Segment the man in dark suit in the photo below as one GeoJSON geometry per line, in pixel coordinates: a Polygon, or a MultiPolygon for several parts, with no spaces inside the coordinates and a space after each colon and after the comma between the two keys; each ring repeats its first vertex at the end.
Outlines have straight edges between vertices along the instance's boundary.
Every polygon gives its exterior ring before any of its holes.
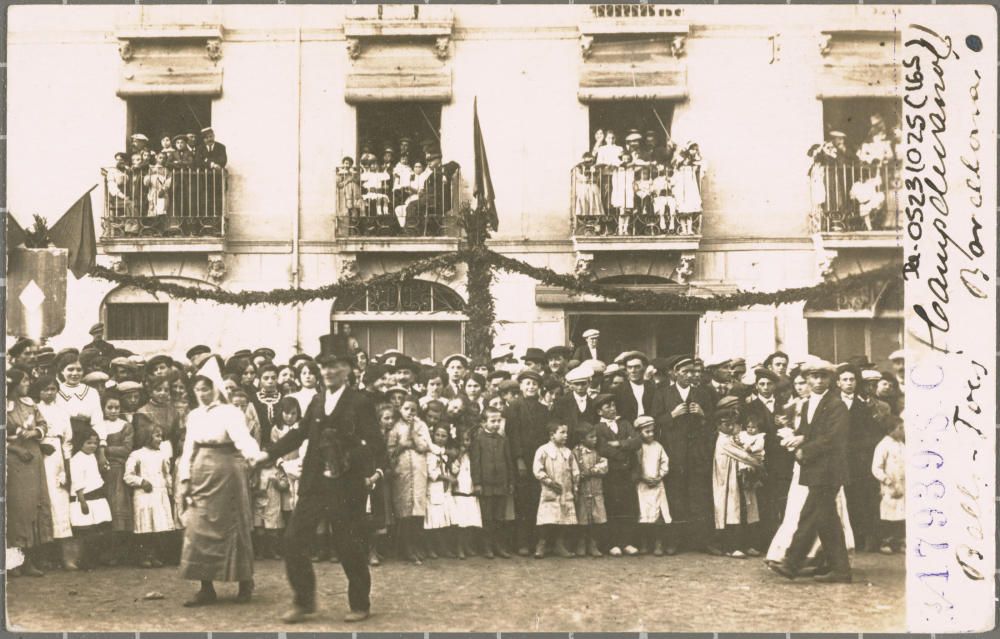
{"type": "Polygon", "coordinates": [[[615,390],[619,414],[625,419],[633,423],[639,415],[655,416],[654,409],[657,399],[657,390],[655,384],[651,381],[645,380],[645,372],[649,361],[643,353],[636,351],[630,351],[621,358],[625,367],[627,378],[627,382],[615,390]]]}
{"type": "Polygon", "coordinates": [[[755,393],[747,405],[747,416],[757,424],[760,431],[765,434],[765,475],[760,493],[761,522],[765,539],[769,542],[783,519],[790,484],[794,468],[794,454],[780,444],[781,438],[777,430],[791,425],[775,392],[780,377],[768,368],[757,368],[755,372],[756,378],[755,393]]]}
{"type": "Polygon", "coordinates": [[[584,344],[580,345],[573,353],[571,359],[581,363],[588,360],[596,359],[606,363],[610,360],[604,348],[600,347],[600,331],[596,329],[588,329],[583,332],[582,336],[584,340],[584,344]]]}
{"type": "Polygon", "coordinates": [[[693,387],[691,383],[697,373],[693,358],[687,356],[676,359],[673,368],[675,383],[665,387],[656,410],[658,440],[663,446],[670,461],[666,484],[666,491],[672,519],[672,532],[667,544],[667,554],[675,554],[679,538],[684,537],[689,547],[715,553],[715,547],[709,543],[714,513],[712,474],[716,434],[711,422],[712,406],[708,395],[703,389],[693,387]]]}
{"type": "Polygon", "coordinates": [[[552,404],[551,413],[554,420],[569,427],[569,439],[568,446],[573,447],[579,442],[578,429],[582,423],[593,424],[597,422],[596,410],[588,393],[593,373],[588,367],[579,366],[566,373],[565,380],[572,391],[562,395],[552,404]]]}
{"type": "Polygon", "coordinates": [[[835,371],[832,363],[816,360],[804,365],[802,369],[807,378],[811,393],[803,410],[799,433],[788,441],[788,446],[795,450],[795,455],[800,464],[800,484],[808,487],[808,494],[801,512],[797,528],[783,561],[768,565],[776,572],[790,579],[796,577],[818,534],[831,568],[830,573],[814,576],[815,580],[827,583],[846,583],[851,581],[851,571],[842,524],[837,511],[836,497],[841,487],[849,481],[848,446],[850,417],[846,406],[830,387],[835,371]]]}
{"type": "Polygon", "coordinates": [[[855,545],[858,550],[877,551],[880,545],[878,532],[879,520],[880,484],[874,477],[871,470],[875,448],[886,433],[879,428],[872,414],[870,406],[857,393],[861,375],[858,369],[850,365],[840,365],[837,370],[837,388],[840,398],[848,409],[849,419],[849,442],[848,451],[850,483],[844,489],[851,526],[855,536],[855,545]]]}
{"type": "Polygon", "coordinates": [[[204,167],[204,174],[201,179],[204,196],[207,200],[202,215],[218,218],[222,213],[222,205],[224,172],[228,159],[225,145],[216,141],[213,129],[209,126],[201,130],[202,144],[200,152],[196,157],[200,157],[204,167]]]}
{"type": "Polygon", "coordinates": [[[347,577],[350,612],[344,620],[348,622],[362,621],[369,616],[371,583],[368,562],[366,522],[366,499],[375,483],[382,480],[387,458],[385,444],[378,428],[373,405],[364,395],[346,386],[352,363],[343,356],[323,355],[317,358],[325,388],[312,399],[299,426],[266,449],[269,460],[275,460],[298,448],[308,438],[309,444],[303,463],[298,500],[285,534],[284,554],[287,576],[294,593],[293,607],[282,619],[288,623],[299,623],[316,611],[316,582],[309,551],[319,523],[327,518],[331,519],[334,545],[347,577]]]}
{"type": "Polygon", "coordinates": [[[539,399],[542,378],[540,374],[531,370],[524,370],[516,377],[521,386],[522,398],[514,400],[503,412],[506,423],[506,435],[510,443],[511,453],[518,472],[515,488],[514,501],[517,533],[518,555],[529,556],[532,542],[545,542],[543,537],[535,538],[536,519],[540,496],[540,484],[531,472],[536,451],[549,440],[547,427],[550,419],[549,410],[539,399]]]}

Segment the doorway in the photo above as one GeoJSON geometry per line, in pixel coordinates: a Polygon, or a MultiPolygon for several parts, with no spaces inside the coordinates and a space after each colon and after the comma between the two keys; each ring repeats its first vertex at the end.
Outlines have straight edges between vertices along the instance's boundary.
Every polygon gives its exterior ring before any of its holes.
{"type": "Polygon", "coordinates": [[[695,353],[697,340],[698,315],[652,313],[648,314],[622,313],[571,313],[567,314],[567,332],[573,345],[577,346],[583,343],[582,334],[586,329],[597,328],[601,333],[601,342],[611,357],[628,350],[638,350],[650,357],[665,357],[674,355],[695,353]]]}

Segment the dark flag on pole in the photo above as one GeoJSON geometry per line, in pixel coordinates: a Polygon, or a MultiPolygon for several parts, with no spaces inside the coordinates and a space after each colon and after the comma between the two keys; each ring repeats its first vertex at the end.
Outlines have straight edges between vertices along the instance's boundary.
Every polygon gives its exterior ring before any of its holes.
{"type": "Polygon", "coordinates": [[[20,246],[24,243],[27,236],[25,231],[9,211],[6,217],[6,244],[8,248],[16,248],[20,246]]]}
{"type": "Polygon", "coordinates": [[[498,218],[495,203],[495,193],[492,182],[481,128],[478,116],[477,99],[474,99],[474,148],[475,162],[474,166],[475,174],[473,195],[476,199],[476,214],[487,216],[486,221],[490,229],[494,231],[498,230],[498,218]]]}
{"type": "Polygon", "coordinates": [[[98,185],[95,185],[76,201],[69,209],[49,231],[49,237],[52,245],[68,250],[68,266],[78,280],[89,272],[96,264],[96,239],[90,193],[98,185]]]}

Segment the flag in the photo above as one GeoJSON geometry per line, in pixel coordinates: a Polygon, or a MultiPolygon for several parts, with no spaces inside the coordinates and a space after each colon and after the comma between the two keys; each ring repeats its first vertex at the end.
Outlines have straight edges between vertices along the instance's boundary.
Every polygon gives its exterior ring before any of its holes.
{"type": "Polygon", "coordinates": [[[24,243],[26,236],[26,232],[21,226],[11,213],[8,212],[6,218],[7,222],[6,229],[6,246],[9,248],[16,248],[20,246],[24,243]]]}
{"type": "Polygon", "coordinates": [[[68,250],[69,268],[77,279],[81,278],[89,272],[96,264],[96,239],[90,193],[98,185],[95,185],[76,201],[62,217],[49,229],[49,237],[52,245],[68,250]]]}
{"type": "Polygon", "coordinates": [[[492,182],[481,128],[478,116],[477,99],[474,99],[474,154],[475,158],[474,169],[475,173],[473,194],[476,199],[478,214],[487,216],[487,223],[494,232],[498,229],[498,218],[495,203],[495,193],[492,182]]]}

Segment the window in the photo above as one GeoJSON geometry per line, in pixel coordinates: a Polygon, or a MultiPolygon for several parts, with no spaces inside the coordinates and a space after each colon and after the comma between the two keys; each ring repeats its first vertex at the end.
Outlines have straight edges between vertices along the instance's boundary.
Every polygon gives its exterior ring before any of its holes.
{"type": "Polygon", "coordinates": [[[591,103],[589,111],[589,135],[587,148],[592,149],[594,142],[594,134],[599,128],[605,131],[612,130],[616,133],[616,144],[625,148],[625,138],[629,130],[636,129],[643,135],[647,131],[654,131],[657,137],[657,143],[662,144],[665,139],[665,130],[670,131],[674,105],[674,101],[666,100],[612,100],[591,103]]]}
{"type": "Polygon", "coordinates": [[[844,362],[853,356],[864,355],[881,369],[890,371],[888,357],[892,352],[901,348],[903,339],[903,320],[899,318],[863,319],[831,319],[809,318],[808,323],[808,340],[810,353],[834,363],[844,362]]]}
{"type": "Polygon", "coordinates": [[[425,142],[440,150],[441,107],[440,103],[422,102],[380,102],[360,104],[357,108],[357,120],[358,158],[367,147],[381,160],[385,147],[391,147],[397,160],[400,152],[399,140],[403,137],[408,137],[411,141],[411,162],[417,154],[422,155],[422,146],[425,142]]]}
{"type": "Polygon", "coordinates": [[[380,353],[391,348],[399,350],[416,359],[430,358],[439,361],[451,354],[463,351],[462,322],[408,322],[350,321],[351,334],[357,339],[361,349],[371,354],[380,353]]]}
{"type": "MultiPolygon", "coordinates": [[[[179,134],[200,133],[201,129],[211,125],[211,97],[202,95],[169,95],[139,96],[128,98],[129,134],[142,133],[149,137],[151,149],[160,149],[160,141],[164,135],[175,136],[179,134]]],[[[127,139],[124,148],[129,148],[127,139]]]]}
{"type": "Polygon", "coordinates": [[[869,133],[872,125],[871,118],[880,115],[885,125],[885,131],[890,134],[899,124],[902,105],[900,99],[890,98],[829,98],[823,100],[823,114],[824,136],[828,136],[831,131],[838,131],[845,134],[847,149],[857,149],[869,139],[869,133]]]}
{"type": "Polygon", "coordinates": [[[168,340],[169,303],[106,303],[106,314],[107,340],[168,340]]]}
{"type": "Polygon", "coordinates": [[[465,302],[459,295],[449,288],[438,283],[420,280],[413,280],[405,282],[382,286],[367,290],[356,298],[344,300],[335,300],[334,313],[373,313],[382,312],[386,313],[415,312],[427,313],[448,312],[464,312],[465,302]]]}

